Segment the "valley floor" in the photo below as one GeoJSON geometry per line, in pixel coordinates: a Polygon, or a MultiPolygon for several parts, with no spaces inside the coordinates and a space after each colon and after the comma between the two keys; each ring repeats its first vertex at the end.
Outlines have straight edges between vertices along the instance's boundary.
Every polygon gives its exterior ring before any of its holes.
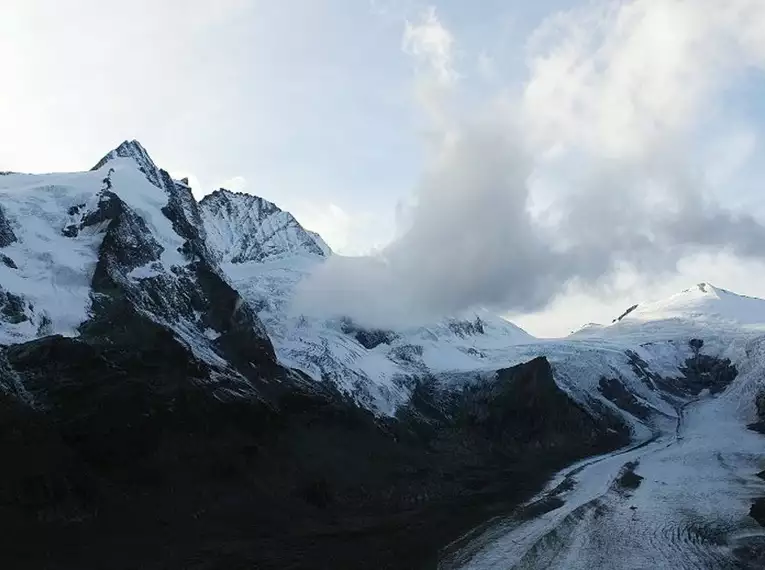
{"type": "Polygon", "coordinates": [[[647,569],[652,568],[707,569],[761,568],[765,566],[765,532],[748,514],[753,501],[765,494],[765,482],[756,475],[765,468],[765,437],[747,428],[736,412],[736,398],[723,394],[717,397],[706,396],[683,407],[674,425],[668,422],[658,435],[643,444],[579,463],[560,474],[536,500],[506,517],[498,518],[454,544],[439,566],[444,570],[517,569],[647,569]]]}

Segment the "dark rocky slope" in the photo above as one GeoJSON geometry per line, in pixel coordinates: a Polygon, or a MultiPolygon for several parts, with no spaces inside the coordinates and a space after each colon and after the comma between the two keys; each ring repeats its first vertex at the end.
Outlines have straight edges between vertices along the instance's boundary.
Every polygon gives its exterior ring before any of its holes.
{"type": "Polygon", "coordinates": [[[162,328],[144,321],[139,334],[121,337],[116,342],[52,337],[4,349],[2,375],[19,378],[29,393],[0,399],[0,450],[5,466],[0,472],[0,553],[6,567],[45,568],[414,568],[426,566],[438,548],[494,509],[517,501],[535,490],[549,473],[578,458],[622,445],[627,439],[617,420],[596,420],[557,388],[545,358],[499,372],[494,380],[445,396],[423,381],[411,405],[395,420],[379,420],[330,391],[285,370],[273,369],[274,388],[248,398],[221,400],[204,385],[205,367],[162,328]]]}

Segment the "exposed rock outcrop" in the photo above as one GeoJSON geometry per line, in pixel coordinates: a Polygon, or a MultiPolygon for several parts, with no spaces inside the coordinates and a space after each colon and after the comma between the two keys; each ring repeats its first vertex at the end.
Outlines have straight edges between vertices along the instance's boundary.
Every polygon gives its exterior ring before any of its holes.
{"type": "Polygon", "coordinates": [[[18,240],[9,221],[5,215],[2,206],[0,206],[0,248],[6,247],[18,240]]]}

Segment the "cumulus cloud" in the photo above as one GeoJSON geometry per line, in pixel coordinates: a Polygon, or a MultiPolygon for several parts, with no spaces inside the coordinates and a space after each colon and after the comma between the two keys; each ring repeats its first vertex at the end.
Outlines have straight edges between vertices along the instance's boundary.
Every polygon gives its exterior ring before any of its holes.
{"type": "MultiPolygon", "coordinates": [[[[456,115],[443,102],[459,88],[454,60],[455,40],[431,8],[417,24],[406,23],[403,46],[417,63],[416,88],[424,83],[439,88],[438,115],[434,124],[443,131],[439,147],[417,187],[406,231],[375,258],[331,260],[305,287],[301,303],[331,312],[348,314],[367,324],[388,326],[430,319],[480,305],[518,313],[543,309],[572,284],[584,289],[608,288],[625,268],[646,280],[674,272],[681,261],[699,253],[726,250],[741,258],[765,258],[765,227],[756,216],[721,205],[709,189],[699,141],[706,139],[709,116],[726,117],[721,93],[734,87],[744,70],[765,66],[765,5],[759,0],[633,0],[595,4],[551,17],[530,37],[527,56],[529,74],[521,89],[502,89],[478,110],[456,115]]],[[[425,110],[432,115],[433,98],[424,99],[425,110]]]]}

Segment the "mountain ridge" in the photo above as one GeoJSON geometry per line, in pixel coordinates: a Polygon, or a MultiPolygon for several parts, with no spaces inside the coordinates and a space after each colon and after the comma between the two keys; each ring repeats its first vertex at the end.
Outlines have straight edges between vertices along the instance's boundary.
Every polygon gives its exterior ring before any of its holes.
{"type": "Polygon", "coordinates": [[[291,214],[278,208],[275,204],[260,197],[250,194],[234,192],[221,188],[203,197],[199,202],[204,224],[212,247],[221,263],[241,263],[249,261],[262,261],[273,258],[303,253],[323,257],[330,255],[331,251],[321,237],[305,230],[291,214]]]}
{"type": "MultiPolygon", "coordinates": [[[[247,567],[268,568],[416,568],[432,562],[439,549],[472,527],[532,497],[556,471],[581,459],[632,445],[633,452],[679,434],[686,407],[698,401],[729,401],[736,405],[728,420],[754,421],[761,408],[765,337],[756,330],[714,319],[665,317],[673,311],[696,310],[730,296],[708,286],[647,309],[638,307],[615,325],[591,329],[588,336],[541,340],[485,310],[468,311],[424,326],[386,330],[365,328],[346,316],[320,317],[295,313],[292,303],[296,287],[332,254],[287,213],[259,197],[222,191],[197,203],[187,183],[173,180],[137,141],[125,141],[88,172],[42,175],[8,175],[0,178],[0,225],[9,229],[0,256],[0,456],[13,459],[0,473],[0,554],[14,566],[97,568],[247,567]],[[124,550],[126,536],[142,547],[124,550]],[[636,315],[661,317],[642,322],[636,315]]],[[[550,500],[528,505],[528,511],[567,509],[568,489],[577,489],[576,473],[600,462],[592,458],[567,475],[550,500]]]]}

